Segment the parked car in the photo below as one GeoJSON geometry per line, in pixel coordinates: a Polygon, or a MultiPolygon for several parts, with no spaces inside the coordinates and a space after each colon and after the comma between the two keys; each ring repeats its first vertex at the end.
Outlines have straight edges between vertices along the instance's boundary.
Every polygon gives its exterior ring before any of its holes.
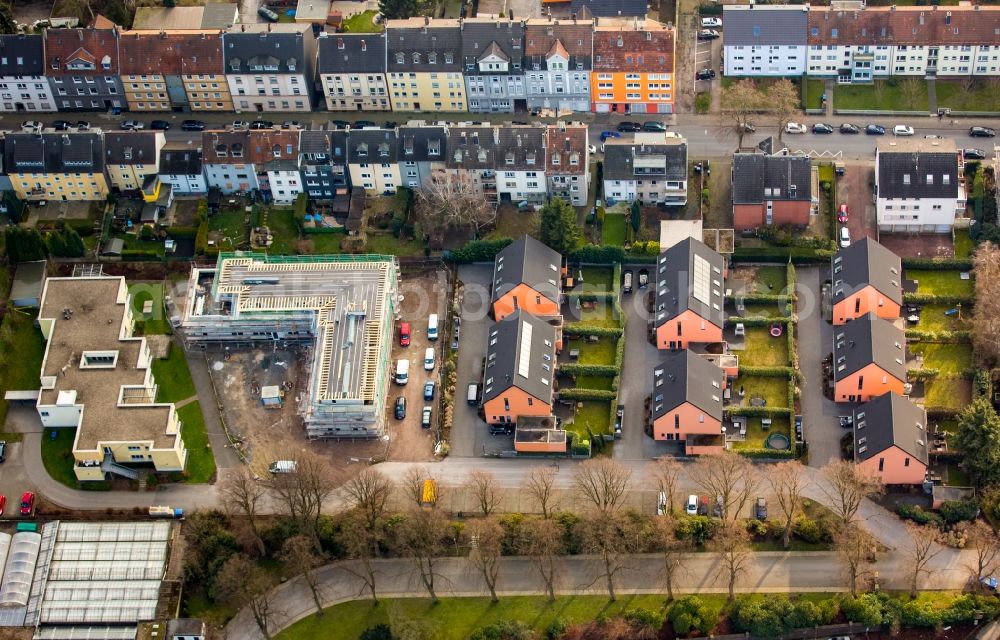
{"type": "Polygon", "coordinates": [[[839,130],[841,134],[858,134],[860,131],[859,127],[853,124],[849,123],[844,123],[840,125],[839,130]]]}
{"type": "Polygon", "coordinates": [[[899,136],[914,136],[914,129],[907,125],[895,125],[893,129],[894,135],[899,136]]]}
{"type": "Polygon", "coordinates": [[[750,123],[744,123],[740,126],[744,133],[753,133],[757,131],[754,124],[750,123]]]}
{"type": "Polygon", "coordinates": [[[43,126],[42,122],[30,120],[28,121],[24,121],[21,125],[22,130],[26,132],[31,132],[41,130],[43,126]]]}
{"type": "Polygon", "coordinates": [[[400,330],[399,343],[401,347],[405,347],[410,345],[411,337],[411,333],[410,324],[407,322],[402,322],[400,325],[400,330]]]}
{"type": "Polygon", "coordinates": [[[640,131],[642,128],[640,124],[635,122],[626,121],[618,124],[616,128],[617,131],[623,133],[632,133],[640,131]]]}
{"type": "Polygon", "coordinates": [[[712,40],[716,39],[720,37],[720,33],[713,29],[703,29],[698,32],[697,39],[700,40],[712,40]]]}
{"type": "Polygon", "coordinates": [[[667,503],[666,492],[660,491],[658,495],[656,513],[659,517],[660,516],[666,515],[667,509],[667,503]]]}
{"type": "Polygon", "coordinates": [[[717,495],[717,498],[712,508],[712,515],[717,518],[721,518],[723,514],[723,503],[724,501],[722,495],[717,495]]]}
{"type": "Polygon", "coordinates": [[[633,272],[630,270],[626,270],[623,275],[623,285],[622,287],[623,293],[631,293],[633,286],[633,272]]]}
{"type": "Polygon", "coordinates": [[[274,123],[270,121],[264,120],[256,120],[251,122],[248,129],[255,130],[262,130],[271,129],[274,127],[274,123]]]}
{"type": "Polygon", "coordinates": [[[624,405],[618,404],[616,410],[616,415],[614,425],[614,432],[616,439],[620,438],[622,434],[624,415],[624,405]]]}
{"type": "Polygon", "coordinates": [[[387,121],[381,124],[382,128],[387,129],[395,129],[398,127],[398,123],[394,121],[387,121]]]}
{"type": "Polygon", "coordinates": [[[35,494],[29,490],[23,493],[20,505],[20,516],[30,517],[33,513],[35,502],[35,494]]]}
{"type": "Polygon", "coordinates": [[[588,145],[588,150],[591,155],[593,155],[597,153],[597,147],[594,145],[588,145]]]}
{"type": "Polygon", "coordinates": [[[982,160],[986,158],[986,154],[984,150],[972,148],[968,149],[963,149],[963,157],[968,160],[982,160]]]}
{"type": "Polygon", "coordinates": [[[812,128],[812,134],[832,134],[834,130],[832,126],[828,124],[824,123],[815,123],[812,128]]]}
{"type": "Polygon", "coordinates": [[[944,139],[944,136],[939,135],[935,134],[927,134],[923,136],[926,139],[944,139]]]}
{"type": "Polygon", "coordinates": [[[281,124],[281,128],[286,130],[291,129],[301,129],[303,125],[299,122],[294,120],[288,120],[290,121],[285,121],[281,124]]]}
{"type": "Polygon", "coordinates": [[[184,120],[181,125],[181,129],[185,131],[203,131],[205,128],[205,124],[203,121],[195,120],[184,120]]]}
{"type": "Polygon", "coordinates": [[[621,138],[621,134],[615,131],[603,131],[600,135],[600,139],[603,144],[607,139],[612,138],[621,138]]]}
{"type": "Polygon", "coordinates": [[[0,441],[0,463],[5,462],[6,452],[6,448],[7,444],[6,441],[0,441]]]}
{"type": "Polygon", "coordinates": [[[0,516],[2,516],[5,510],[6,499],[6,495],[0,494],[0,516]]]}
{"type": "Polygon", "coordinates": [[[883,126],[875,124],[868,124],[865,128],[866,135],[885,135],[885,129],[883,126]]]}
{"type": "Polygon", "coordinates": [[[271,10],[264,6],[260,6],[257,12],[260,16],[271,22],[278,22],[280,18],[277,13],[271,10]]]}
{"type": "Polygon", "coordinates": [[[853,428],[853,416],[847,415],[839,416],[839,421],[840,427],[846,429],[853,428]]]}
{"type": "Polygon", "coordinates": [[[708,516],[709,512],[709,504],[707,496],[699,496],[698,501],[698,515],[708,516]]]}
{"type": "Polygon", "coordinates": [[[73,124],[69,122],[64,120],[56,120],[51,123],[51,128],[57,131],[65,131],[69,129],[73,124]]]}
{"type": "Polygon", "coordinates": [[[372,121],[366,120],[358,120],[350,127],[353,129],[358,129],[368,127],[377,127],[376,123],[372,121]]]}
{"type": "Polygon", "coordinates": [[[88,121],[81,120],[76,122],[76,128],[80,131],[88,131],[92,128],[88,121]]]}
{"type": "Polygon", "coordinates": [[[994,129],[986,127],[976,126],[972,126],[969,131],[969,136],[974,137],[986,137],[990,138],[995,137],[996,133],[994,129]]]}
{"type": "Polygon", "coordinates": [[[421,421],[421,428],[430,428],[431,424],[432,414],[432,407],[428,406],[424,406],[422,410],[421,421]]]}
{"type": "Polygon", "coordinates": [[[400,396],[396,398],[394,413],[395,419],[400,420],[404,419],[406,415],[406,397],[400,396]]]}
{"type": "Polygon", "coordinates": [[[145,128],[144,123],[134,120],[127,120],[121,123],[121,130],[141,130],[145,128]]]}
{"type": "Polygon", "coordinates": [[[698,496],[693,494],[688,496],[687,503],[686,501],[685,511],[687,515],[697,515],[698,507],[698,496]]]}
{"type": "Polygon", "coordinates": [[[801,415],[796,415],[794,419],[794,427],[796,439],[797,442],[804,442],[803,431],[803,419],[801,415]]]}
{"type": "Polygon", "coordinates": [[[847,204],[842,203],[839,207],[837,218],[837,221],[842,224],[846,224],[849,219],[849,213],[847,204]]]}
{"type": "Polygon", "coordinates": [[[423,392],[423,396],[424,400],[428,401],[433,400],[435,391],[435,382],[432,380],[426,382],[424,386],[423,392]]]}
{"type": "Polygon", "coordinates": [[[425,349],[424,366],[425,371],[432,371],[435,366],[435,353],[433,347],[428,347],[425,349]]]}
{"type": "Polygon", "coordinates": [[[239,120],[232,122],[232,130],[242,130],[249,129],[250,123],[246,121],[239,120]]]}
{"type": "Polygon", "coordinates": [[[803,124],[794,122],[790,122],[786,124],[784,132],[790,134],[803,134],[807,132],[807,127],[803,124]]]}
{"type": "Polygon", "coordinates": [[[667,125],[662,122],[656,121],[647,121],[642,123],[641,130],[645,132],[665,132],[667,129],[667,125]]]}
{"type": "Polygon", "coordinates": [[[718,28],[722,27],[722,19],[715,17],[706,17],[701,19],[701,26],[704,28],[718,28]]]}
{"type": "Polygon", "coordinates": [[[338,120],[334,120],[330,123],[335,129],[339,130],[343,130],[347,129],[350,125],[349,121],[338,120]]]}
{"type": "Polygon", "coordinates": [[[840,230],[840,246],[843,248],[849,247],[851,242],[848,228],[844,225],[840,230]]]}
{"type": "Polygon", "coordinates": [[[716,78],[716,72],[712,69],[705,68],[696,72],[696,80],[710,80],[716,78]]]}
{"type": "Polygon", "coordinates": [[[150,124],[150,129],[153,130],[168,131],[171,127],[171,123],[164,120],[153,120],[150,124]]]}
{"type": "Polygon", "coordinates": [[[767,500],[763,497],[757,497],[755,505],[754,513],[755,519],[763,521],[767,519],[767,500]]]}

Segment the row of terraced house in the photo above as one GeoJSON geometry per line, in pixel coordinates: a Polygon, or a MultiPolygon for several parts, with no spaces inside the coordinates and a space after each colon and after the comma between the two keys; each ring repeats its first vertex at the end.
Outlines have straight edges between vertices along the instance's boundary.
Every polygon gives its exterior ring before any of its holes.
{"type": "Polygon", "coordinates": [[[571,19],[498,20],[490,18],[388,20],[382,34],[315,34],[309,24],[235,24],[227,29],[124,30],[100,16],[90,28],[50,29],[39,35],[23,34],[0,36],[0,111],[59,112],[109,111],[160,112],[310,112],[319,104],[332,112],[510,112],[540,109],[567,112],[673,113],[675,100],[674,73],[674,27],[644,18],[594,18],[585,11],[571,19]]]}

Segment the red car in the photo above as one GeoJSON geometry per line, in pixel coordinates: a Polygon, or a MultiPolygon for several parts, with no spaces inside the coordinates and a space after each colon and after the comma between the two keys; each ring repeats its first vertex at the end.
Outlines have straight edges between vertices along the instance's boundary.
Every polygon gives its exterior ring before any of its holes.
{"type": "Polygon", "coordinates": [[[33,512],[35,499],[35,493],[26,490],[22,496],[20,507],[20,516],[31,516],[33,512]]]}
{"type": "Polygon", "coordinates": [[[406,322],[402,322],[400,326],[400,331],[399,342],[400,346],[405,347],[410,345],[411,335],[410,324],[406,322]]]}
{"type": "Polygon", "coordinates": [[[6,496],[1,494],[0,495],[0,516],[2,516],[5,510],[6,496]]]}
{"type": "Polygon", "coordinates": [[[838,223],[847,223],[849,218],[848,210],[848,206],[845,204],[841,204],[839,208],[837,219],[838,223]]]}

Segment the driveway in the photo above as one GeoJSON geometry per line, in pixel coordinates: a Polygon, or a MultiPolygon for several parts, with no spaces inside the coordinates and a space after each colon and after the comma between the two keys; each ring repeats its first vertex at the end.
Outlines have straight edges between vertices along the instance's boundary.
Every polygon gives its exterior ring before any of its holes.
{"type": "Polygon", "coordinates": [[[846,165],[845,170],[845,175],[837,178],[837,198],[835,204],[835,209],[839,209],[839,205],[845,202],[848,206],[849,214],[848,228],[852,242],[858,241],[867,236],[877,240],[877,226],[875,205],[872,200],[872,190],[869,183],[874,179],[874,166],[870,163],[846,165]]]}

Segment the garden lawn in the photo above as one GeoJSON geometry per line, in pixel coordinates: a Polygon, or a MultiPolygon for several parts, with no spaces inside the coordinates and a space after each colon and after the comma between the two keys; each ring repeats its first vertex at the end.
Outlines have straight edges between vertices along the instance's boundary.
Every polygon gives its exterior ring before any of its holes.
{"type": "Polygon", "coordinates": [[[957,270],[924,270],[906,269],[904,274],[907,279],[918,281],[917,294],[925,294],[959,296],[974,296],[974,283],[971,277],[965,280],[960,277],[961,272],[957,270]]]}
{"type": "Polygon", "coordinates": [[[154,377],[158,386],[157,402],[178,402],[197,395],[183,350],[171,342],[167,358],[155,359],[152,364],[154,377]]]}
{"type": "Polygon", "coordinates": [[[596,400],[586,400],[584,401],[576,401],[577,405],[573,423],[566,426],[567,430],[575,431],[583,439],[589,439],[588,428],[596,436],[611,433],[610,418],[611,402],[596,400]]]}
{"type": "Polygon", "coordinates": [[[244,210],[240,209],[229,209],[227,208],[209,217],[209,232],[218,232],[221,236],[230,238],[232,244],[237,245],[247,238],[246,214],[244,210]]]}
{"type": "Polygon", "coordinates": [[[775,338],[770,335],[768,327],[746,327],[745,346],[744,351],[738,351],[741,366],[789,366],[788,342],[787,337],[784,333],[779,337],[775,338]]]}
{"type": "Polygon", "coordinates": [[[986,79],[976,79],[971,82],[971,89],[965,82],[958,80],[944,80],[938,79],[936,83],[937,104],[942,108],[949,108],[959,111],[986,111],[995,112],[1000,111],[1000,95],[995,86],[986,79]]]}
{"type": "Polygon", "coordinates": [[[748,417],[746,438],[743,442],[737,441],[733,442],[733,448],[737,450],[742,449],[760,449],[765,448],[765,440],[772,433],[779,433],[789,436],[789,421],[787,417],[772,417],[772,424],[769,430],[765,430],[761,428],[761,417],[748,417]]]}
{"type": "Polygon", "coordinates": [[[313,243],[313,255],[323,255],[338,254],[342,253],[341,247],[341,243],[345,236],[343,232],[337,232],[333,233],[304,234],[305,238],[313,243]]]}
{"type": "Polygon", "coordinates": [[[775,303],[759,303],[745,304],[741,316],[747,318],[757,317],[768,318],[779,318],[786,317],[787,303],[775,303]]]}
{"type": "Polygon", "coordinates": [[[923,354],[923,364],[925,368],[935,369],[939,371],[940,376],[957,376],[973,368],[972,355],[972,347],[970,343],[942,343],[908,342],[907,349],[911,354],[923,354]]]}
{"type": "Polygon", "coordinates": [[[742,406],[751,406],[751,398],[755,396],[763,396],[766,401],[766,408],[788,408],[788,379],[783,377],[748,376],[741,375],[733,383],[732,387],[734,396],[738,395],[740,388],[744,390],[745,394],[742,406]]]}
{"type": "Polygon", "coordinates": [[[940,378],[925,381],[924,406],[929,409],[939,407],[957,409],[962,409],[971,402],[972,386],[970,381],[958,378],[940,378]]]}
{"type": "Polygon", "coordinates": [[[133,316],[138,326],[142,328],[141,335],[164,335],[170,333],[170,325],[166,315],[163,299],[164,291],[163,282],[157,283],[134,283],[128,287],[131,296],[133,316]],[[148,314],[143,314],[143,306],[146,301],[152,301],[152,311],[148,314]]]}
{"type": "Polygon", "coordinates": [[[204,421],[199,401],[194,401],[180,408],[177,412],[182,424],[181,436],[188,451],[188,457],[185,469],[186,476],[185,482],[195,484],[204,484],[210,482],[215,472],[215,462],[213,453],[210,446],[204,421]]]}
{"type": "Polygon", "coordinates": [[[415,256],[422,255],[424,251],[425,245],[417,240],[401,240],[388,233],[369,233],[367,237],[366,248],[367,253],[382,254],[400,256],[415,256]]]}
{"type": "Polygon", "coordinates": [[[832,185],[836,179],[835,166],[829,163],[825,163],[818,166],[818,178],[821,183],[828,182],[832,185]]]}
{"type": "Polygon", "coordinates": [[[910,82],[914,90],[910,96],[903,88],[908,85],[906,80],[877,80],[871,85],[839,85],[834,89],[833,104],[837,110],[873,110],[896,111],[922,111],[926,113],[928,109],[927,82],[920,78],[910,82]],[[881,95],[880,97],[875,85],[881,85],[881,95]]]}
{"type": "MultiPolygon", "coordinates": [[[[268,254],[296,254],[299,232],[294,220],[294,214],[291,208],[283,208],[281,209],[271,209],[267,215],[267,224],[273,237],[273,244],[268,250],[268,254]]],[[[262,225],[264,217],[258,206],[258,221],[262,225]]]]}
{"type": "Polygon", "coordinates": [[[592,309],[588,309],[581,307],[578,309],[574,309],[570,312],[579,317],[579,323],[590,326],[595,326],[611,328],[620,327],[619,321],[615,317],[613,302],[606,300],[597,300],[592,309]]]}
{"type": "Polygon", "coordinates": [[[762,294],[779,294],[784,290],[787,285],[787,274],[785,266],[767,266],[756,268],[756,292],[762,294]]]}
{"type": "Polygon", "coordinates": [[[579,359],[576,361],[582,364],[614,365],[616,344],[614,338],[610,337],[602,337],[595,343],[589,342],[585,339],[575,337],[567,343],[566,349],[579,349],[579,359]]]}
{"type": "Polygon", "coordinates": [[[822,95],[825,90],[825,84],[823,80],[815,79],[807,79],[805,83],[803,91],[804,97],[804,109],[822,109],[822,95]]]}
{"type": "Polygon", "coordinates": [[[626,239],[627,216],[622,214],[609,214],[605,215],[604,221],[602,225],[602,236],[603,244],[615,246],[624,246],[626,239]]]}
{"type": "MultiPolygon", "coordinates": [[[[2,323],[4,329],[0,336],[5,335],[9,332],[9,338],[4,340],[0,338],[0,387],[0,429],[4,425],[8,407],[8,402],[2,398],[7,390],[35,390],[40,388],[39,375],[45,348],[45,341],[40,331],[34,327],[36,313],[26,313],[9,307],[2,323]]],[[[0,437],[10,442],[20,441],[23,435],[19,433],[0,433],[0,437]]]]}
{"type": "Polygon", "coordinates": [[[585,266],[578,269],[574,269],[573,272],[582,272],[583,276],[583,286],[585,291],[606,292],[612,291],[613,285],[613,270],[607,267],[591,266],[585,266]]]}
{"type": "Polygon", "coordinates": [[[955,258],[960,259],[966,259],[970,258],[975,246],[967,230],[955,230],[954,235],[954,250],[955,258]]]}
{"type": "Polygon", "coordinates": [[[378,33],[382,30],[380,25],[375,24],[373,20],[378,11],[372,10],[354,15],[344,20],[342,26],[344,32],[351,33],[378,33]]]}
{"type": "Polygon", "coordinates": [[[537,236],[539,231],[540,214],[534,211],[524,212],[518,212],[515,207],[508,205],[502,205],[499,210],[494,230],[485,237],[489,239],[507,238],[518,239],[525,235],[537,236]]]}
{"type": "Polygon", "coordinates": [[[164,242],[157,240],[142,240],[137,234],[130,233],[118,236],[124,241],[123,250],[130,250],[149,251],[161,257],[164,255],[164,242]]]}
{"type": "Polygon", "coordinates": [[[973,305],[969,303],[963,305],[961,319],[956,315],[951,316],[945,315],[945,311],[956,308],[954,304],[921,304],[920,321],[916,324],[907,323],[907,327],[923,331],[929,331],[934,332],[967,330],[971,328],[970,318],[973,312],[973,305]]]}
{"type": "Polygon", "coordinates": [[[44,467],[51,478],[70,488],[77,489],[78,485],[74,470],[74,459],[72,453],[72,447],[77,429],[71,428],[47,429],[42,430],[41,451],[44,467]],[[53,430],[56,434],[55,441],[50,437],[53,430]]]}
{"type": "Polygon", "coordinates": [[[612,391],[613,381],[613,377],[601,376],[597,376],[581,375],[576,378],[575,388],[585,388],[612,391]]]}

